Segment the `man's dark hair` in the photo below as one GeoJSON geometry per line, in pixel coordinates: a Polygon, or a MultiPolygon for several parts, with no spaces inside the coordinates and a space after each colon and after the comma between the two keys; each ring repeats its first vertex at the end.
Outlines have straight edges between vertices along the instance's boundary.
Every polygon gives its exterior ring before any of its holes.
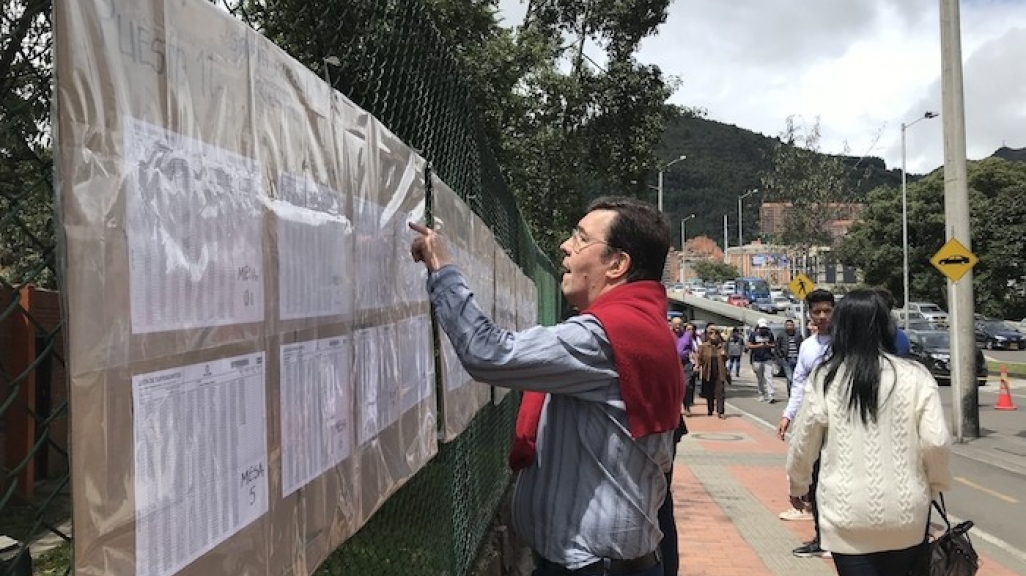
{"type": "Polygon", "coordinates": [[[806,301],[810,308],[813,304],[818,303],[829,302],[833,307],[836,303],[835,298],[832,292],[822,288],[818,288],[808,293],[806,297],[806,301]]]}
{"type": "Polygon", "coordinates": [[[596,199],[588,206],[587,211],[610,210],[616,213],[609,227],[605,254],[610,256],[620,251],[630,254],[631,264],[626,277],[627,282],[646,280],[660,281],[670,246],[670,229],[666,217],[650,204],[628,197],[609,196],[596,199]]]}

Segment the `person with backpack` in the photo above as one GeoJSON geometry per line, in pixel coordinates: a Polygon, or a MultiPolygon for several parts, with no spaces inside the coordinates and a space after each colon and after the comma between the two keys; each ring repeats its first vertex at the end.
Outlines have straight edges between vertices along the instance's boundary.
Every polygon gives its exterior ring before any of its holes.
{"type": "Polygon", "coordinates": [[[784,325],[784,334],[776,340],[776,358],[784,374],[787,381],[787,389],[788,397],[790,397],[790,389],[793,382],[793,375],[797,364],[799,351],[801,344],[804,339],[801,334],[796,328],[793,320],[787,319],[784,325]]]}
{"type": "Polygon", "coordinates": [[[734,327],[728,340],[726,345],[727,357],[727,373],[740,378],[741,359],[745,349],[745,342],[741,327],[734,327]]]}

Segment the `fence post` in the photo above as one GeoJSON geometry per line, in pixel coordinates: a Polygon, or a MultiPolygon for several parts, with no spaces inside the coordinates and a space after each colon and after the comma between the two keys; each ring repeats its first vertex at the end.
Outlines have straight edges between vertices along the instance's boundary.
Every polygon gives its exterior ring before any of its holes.
{"type": "Polygon", "coordinates": [[[7,352],[6,373],[11,380],[7,385],[16,389],[17,399],[8,407],[4,416],[6,420],[6,439],[4,467],[12,471],[22,466],[14,477],[18,494],[25,498],[31,498],[34,490],[35,464],[33,449],[35,442],[35,420],[33,416],[35,404],[35,370],[29,370],[35,358],[35,332],[24,311],[30,307],[32,287],[23,287],[18,290],[19,307],[6,319],[10,347],[7,352]]]}

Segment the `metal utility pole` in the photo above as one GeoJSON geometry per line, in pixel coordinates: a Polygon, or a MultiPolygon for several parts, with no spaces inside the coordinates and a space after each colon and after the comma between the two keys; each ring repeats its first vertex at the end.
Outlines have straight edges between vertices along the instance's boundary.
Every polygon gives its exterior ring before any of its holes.
{"type": "MultiPolygon", "coordinates": [[[[965,123],[959,5],[959,0],[940,0],[942,83],[942,118],[944,130],[944,187],[946,239],[955,238],[971,251],[971,239],[967,179],[965,123]]],[[[961,442],[966,438],[978,438],[980,433],[978,395],[974,365],[975,356],[973,275],[971,270],[955,282],[948,281],[948,300],[951,323],[951,386],[953,397],[954,441],[961,442]]]]}
{"type": "Polygon", "coordinates": [[[746,192],[739,196],[738,201],[738,231],[739,247],[743,247],[743,216],[742,211],[744,199],[758,192],[758,189],[754,189],[746,192]]]}
{"type": "Polygon", "coordinates": [[[908,223],[907,188],[906,155],[906,132],[908,128],[922,120],[935,118],[938,114],[928,111],[921,117],[907,124],[903,122],[901,126],[901,148],[902,162],[901,167],[902,181],[901,185],[902,207],[903,282],[904,312],[904,329],[908,332],[909,324],[908,304],[910,299],[909,258],[908,223]]]}
{"type": "Polygon", "coordinates": [[[680,229],[681,239],[681,251],[680,281],[683,283],[687,264],[686,243],[686,230],[685,226],[687,221],[695,218],[696,214],[693,213],[682,219],[680,224],[681,230],[680,229]]]}
{"type": "Polygon", "coordinates": [[[686,237],[686,230],[685,226],[686,222],[696,217],[696,214],[693,213],[681,220],[681,251],[683,252],[685,251],[686,237]]]}
{"type": "Polygon", "coordinates": [[[659,212],[663,212],[663,177],[664,171],[674,164],[675,164],[686,159],[686,155],[680,155],[679,157],[667,163],[661,167],[658,173],[658,182],[657,189],[658,195],[657,200],[657,204],[659,212]]]}
{"type": "Polygon", "coordinates": [[[723,259],[724,263],[728,262],[727,256],[728,242],[728,215],[725,213],[723,216],[723,259]]]}

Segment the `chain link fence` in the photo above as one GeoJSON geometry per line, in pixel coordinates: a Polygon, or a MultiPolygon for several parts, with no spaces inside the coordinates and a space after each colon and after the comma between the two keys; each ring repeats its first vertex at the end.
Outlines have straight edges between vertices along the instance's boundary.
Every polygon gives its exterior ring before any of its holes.
{"type": "MultiPolygon", "coordinates": [[[[70,574],[70,516],[67,381],[64,369],[61,307],[56,278],[50,114],[52,55],[51,0],[4,0],[0,22],[0,533],[22,543],[1,554],[0,576],[26,568],[28,542],[34,550],[51,549],[33,559],[36,574],[70,574]]],[[[561,302],[553,263],[538,248],[496,161],[475,107],[472,88],[452,47],[447,45],[422,0],[219,0],[219,5],[264,34],[378,119],[431,163],[432,170],[482,217],[506,251],[537,284],[540,322],[553,323],[559,318],[561,302]]],[[[463,576],[471,572],[510,481],[505,461],[516,411],[515,395],[499,404],[486,406],[462,435],[441,447],[437,457],[384,505],[371,521],[322,565],[318,574],[463,576]]]]}
{"type": "MultiPolygon", "coordinates": [[[[0,536],[58,549],[37,561],[37,567],[55,574],[68,573],[70,518],[67,387],[64,366],[59,296],[55,289],[56,269],[52,203],[53,196],[50,118],[52,39],[49,20],[51,7],[49,0],[4,0],[0,20],[0,536]]],[[[22,574],[28,566],[27,548],[4,539],[0,544],[0,573],[22,574]]]]}

